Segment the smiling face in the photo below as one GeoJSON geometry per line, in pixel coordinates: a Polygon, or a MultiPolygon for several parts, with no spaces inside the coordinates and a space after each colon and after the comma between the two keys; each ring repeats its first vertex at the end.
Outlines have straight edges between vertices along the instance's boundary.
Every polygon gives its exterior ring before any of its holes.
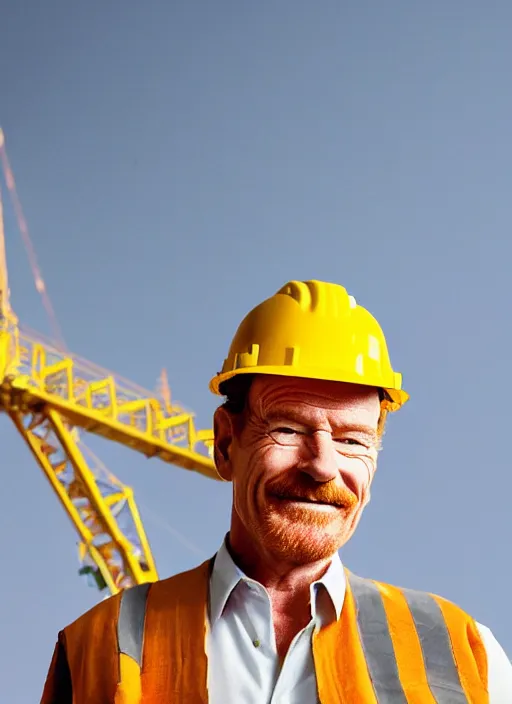
{"type": "Polygon", "coordinates": [[[222,477],[233,482],[233,508],[230,541],[235,548],[252,550],[295,565],[310,563],[330,557],[352,536],[369,497],[369,491],[376,467],[380,405],[377,389],[336,382],[259,375],[252,383],[243,413],[233,415],[221,406],[215,416],[215,453],[217,468],[222,477]]]}

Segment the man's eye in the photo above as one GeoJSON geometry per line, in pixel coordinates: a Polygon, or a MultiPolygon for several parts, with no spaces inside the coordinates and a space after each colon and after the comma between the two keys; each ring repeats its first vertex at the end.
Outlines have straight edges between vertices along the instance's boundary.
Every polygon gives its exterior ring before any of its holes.
{"type": "Polygon", "coordinates": [[[359,441],[353,438],[340,438],[342,439],[337,439],[335,442],[342,444],[356,445],[363,446],[363,444],[359,441]]]}
{"type": "Polygon", "coordinates": [[[270,438],[271,436],[276,443],[283,445],[295,445],[301,441],[301,437],[304,433],[297,429],[287,426],[279,426],[271,429],[269,432],[270,438]]]}

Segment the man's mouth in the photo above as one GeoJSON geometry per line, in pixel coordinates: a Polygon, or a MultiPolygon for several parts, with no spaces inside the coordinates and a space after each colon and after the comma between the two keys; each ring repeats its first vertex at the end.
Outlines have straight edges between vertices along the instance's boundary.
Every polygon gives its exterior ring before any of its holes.
{"type": "Polygon", "coordinates": [[[343,508],[342,504],[334,502],[329,502],[318,500],[311,498],[302,496],[284,495],[272,495],[280,501],[286,501],[296,503],[301,503],[319,506],[329,506],[335,508],[343,508]]]}

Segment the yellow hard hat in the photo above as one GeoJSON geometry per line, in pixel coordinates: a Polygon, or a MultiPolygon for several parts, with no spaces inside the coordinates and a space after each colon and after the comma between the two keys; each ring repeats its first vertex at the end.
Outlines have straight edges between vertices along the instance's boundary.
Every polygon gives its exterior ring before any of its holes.
{"type": "Polygon", "coordinates": [[[290,281],[274,295],[257,306],[244,318],[235,335],[221,371],[209,382],[212,393],[221,394],[220,387],[223,382],[239,374],[267,374],[346,382],[376,387],[385,391],[382,407],[389,411],[398,410],[410,397],[401,388],[402,376],[392,368],[385,338],[379,323],[369,312],[355,301],[341,285],[317,281],[290,281]]]}

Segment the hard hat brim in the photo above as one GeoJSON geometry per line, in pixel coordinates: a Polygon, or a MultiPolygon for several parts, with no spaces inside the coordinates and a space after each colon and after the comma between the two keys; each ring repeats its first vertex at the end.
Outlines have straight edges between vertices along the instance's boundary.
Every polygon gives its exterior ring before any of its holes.
{"type": "Polygon", "coordinates": [[[217,395],[222,395],[220,388],[222,383],[235,376],[243,374],[256,374],[303,378],[354,384],[382,389],[387,392],[389,399],[383,400],[382,407],[391,412],[395,411],[402,407],[409,399],[409,394],[401,389],[401,374],[394,372],[393,379],[372,379],[365,376],[364,380],[356,373],[338,369],[332,370],[288,366],[256,366],[252,367],[245,367],[220,373],[211,379],[209,386],[210,391],[217,395]]]}

